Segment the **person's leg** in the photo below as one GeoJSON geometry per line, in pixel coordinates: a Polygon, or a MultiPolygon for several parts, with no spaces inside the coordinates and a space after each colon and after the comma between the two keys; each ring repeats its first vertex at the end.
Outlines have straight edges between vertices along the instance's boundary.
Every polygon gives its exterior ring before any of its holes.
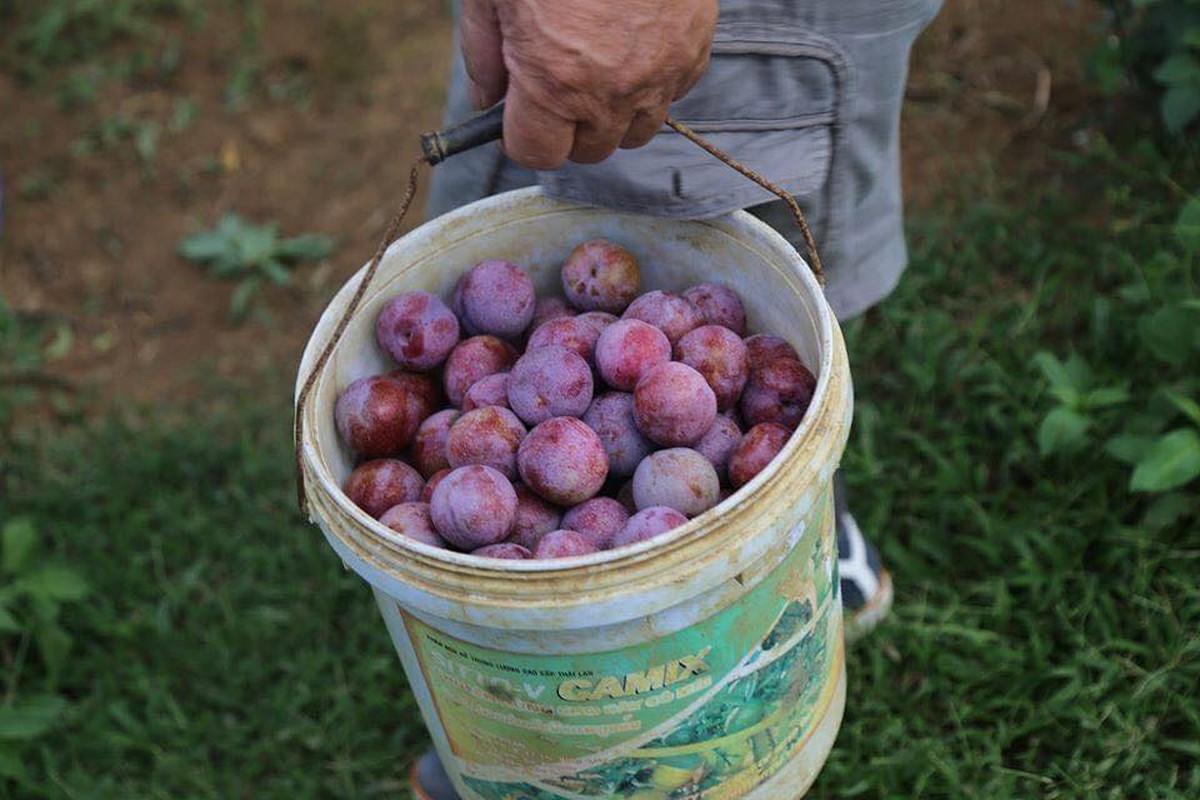
{"type": "MultiPolygon", "coordinates": [[[[872,244],[869,253],[854,253],[854,246],[863,247],[863,239],[848,237],[847,265],[834,265],[829,271],[826,295],[839,321],[845,323],[891,293],[907,262],[907,254],[900,224],[900,188],[897,151],[890,167],[897,171],[890,180],[881,181],[874,195],[867,198],[862,213],[895,220],[893,233],[872,244]]],[[[892,579],[882,565],[877,548],[863,533],[852,513],[844,480],[838,471],[834,481],[840,584],[847,641],[854,641],[868,634],[890,611],[893,598],[892,579]]],[[[752,213],[784,235],[807,260],[807,253],[802,236],[786,204],[780,201],[749,209],[752,213]]]]}
{"type": "MultiPolygon", "coordinates": [[[[843,195],[850,198],[836,263],[827,264],[826,296],[838,319],[843,323],[862,314],[892,293],[908,262],[903,226],[903,198],[900,165],[900,122],[911,44],[941,8],[942,0],[913,0],[902,13],[898,3],[890,10],[905,17],[897,27],[882,31],[867,23],[862,35],[838,38],[856,69],[856,112],[846,128],[846,152],[841,173],[831,179],[842,181],[843,195]]],[[[865,635],[888,613],[892,600],[892,579],[882,567],[877,550],[864,535],[853,515],[844,481],[839,473],[835,478],[836,519],[843,608],[846,612],[846,636],[852,640],[865,635]]],[[[839,32],[868,20],[855,20],[861,5],[830,0],[810,6],[814,25],[839,32]]],[[[802,236],[785,203],[773,202],[749,210],[790,240],[802,255],[807,253],[802,236]]]]}

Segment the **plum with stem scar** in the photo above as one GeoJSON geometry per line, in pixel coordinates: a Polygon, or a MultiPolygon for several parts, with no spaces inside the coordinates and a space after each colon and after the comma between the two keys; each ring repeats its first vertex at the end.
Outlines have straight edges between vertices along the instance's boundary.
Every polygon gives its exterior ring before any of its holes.
{"type": "Polygon", "coordinates": [[[603,311],[616,314],[621,313],[637,295],[640,283],[640,269],[634,256],[624,248],[607,240],[598,239],[582,243],[573,250],[564,263],[561,270],[562,286],[569,302],[575,307],[584,311],[603,311]]]}
{"type": "Polygon", "coordinates": [[[402,294],[386,302],[380,311],[376,321],[376,334],[379,344],[402,368],[419,371],[427,371],[442,363],[459,340],[460,330],[458,320],[452,311],[437,297],[426,292],[416,291],[402,294]]]}

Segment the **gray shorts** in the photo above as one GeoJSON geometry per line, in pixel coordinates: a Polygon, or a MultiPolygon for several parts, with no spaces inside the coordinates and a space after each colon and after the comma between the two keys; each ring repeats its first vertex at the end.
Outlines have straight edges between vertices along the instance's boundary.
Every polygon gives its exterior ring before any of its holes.
{"type": "MultiPolygon", "coordinates": [[[[671,107],[672,115],[796,196],[806,212],[828,274],[827,296],[840,319],[854,317],[890,293],[906,265],[899,158],[899,120],[912,42],[940,9],[941,0],[722,0],[710,67],[695,89],[671,107]]],[[[598,165],[567,164],[553,171],[536,172],[516,166],[491,145],[455,156],[435,168],[429,217],[497,192],[540,183],[552,196],[580,203],[679,218],[706,218],[745,208],[770,223],[805,253],[804,243],[784,203],[678,135],[666,129],[644,148],[620,151],[598,165]]],[[[467,99],[465,70],[456,44],[446,123],[459,122],[475,113],[467,99]]]]}

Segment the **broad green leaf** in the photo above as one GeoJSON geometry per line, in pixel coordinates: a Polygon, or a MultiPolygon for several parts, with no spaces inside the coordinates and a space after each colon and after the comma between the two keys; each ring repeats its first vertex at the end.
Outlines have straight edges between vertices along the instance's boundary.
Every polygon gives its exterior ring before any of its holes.
{"type": "Polygon", "coordinates": [[[1163,95],[1161,103],[1161,109],[1163,121],[1168,131],[1172,133],[1181,133],[1200,113],[1200,85],[1192,84],[1177,84],[1170,87],[1163,95]]]}
{"type": "Polygon", "coordinates": [[[218,229],[194,234],[184,239],[180,244],[178,249],[181,256],[190,260],[204,262],[225,259],[236,255],[236,250],[229,237],[222,230],[218,229]]]}
{"type": "Polygon", "coordinates": [[[1153,355],[1166,362],[1177,365],[1183,364],[1192,356],[1194,348],[1193,344],[1197,331],[1200,327],[1200,315],[1178,305],[1173,305],[1159,309],[1151,314],[1138,318],[1138,329],[1142,342],[1153,355]]]}
{"type": "Polygon", "coordinates": [[[68,566],[60,564],[48,564],[37,569],[20,578],[17,583],[25,591],[32,595],[56,601],[76,601],[86,597],[90,590],[86,582],[78,572],[68,566]]]}
{"type": "Polygon", "coordinates": [[[9,520],[5,523],[1,534],[3,550],[3,572],[13,574],[20,572],[25,565],[36,544],[36,531],[32,519],[25,517],[20,517],[9,520]]]}
{"type": "Polygon", "coordinates": [[[235,320],[239,321],[245,318],[249,310],[251,302],[262,280],[256,275],[244,279],[232,293],[230,307],[230,316],[235,320]]]}
{"type": "Polygon", "coordinates": [[[1198,426],[1200,426],[1200,403],[1170,388],[1161,389],[1164,396],[1189,419],[1198,426]]]}
{"type": "Polygon", "coordinates": [[[1191,254],[1200,254],[1200,197],[1193,197],[1181,209],[1174,226],[1175,235],[1185,249],[1191,254]]]}
{"type": "Polygon", "coordinates": [[[27,593],[26,598],[36,623],[33,627],[44,626],[57,626],[62,602],[45,594],[27,593]]]}
{"type": "Polygon", "coordinates": [[[291,274],[283,264],[273,258],[268,260],[261,265],[262,272],[273,282],[278,285],[283,286],[291,285],[291,274]]]}
{"type": "Polygon", "coordinates": [[[1168,527],[1178,521],[1196,513],[1196,509],[1200,507],[1200,499],[1183,492],[1170,492],[1155,498],[1146,511],[1143,517],[1143,524],[1147,527],[1158,530],[1168,527]]]}
{"type": "Polygon", "coordinates": [[[329,237],[318,234],[305,234],[281,241],[276,249],[276,256],[283,260],[318,260],[328,257],[333,251],[335,247],[334,240],[329,237]]]}
{"type": "Polygon", "coordinates": [[[60,697],[49,695],[36,695],[25,699],[19,699],[13,704],[0,707],[0,740],[18,741],[34,739],[49,731],[57,720],[68,709],[68,703],[60,697]]]}
{"type": "Polygon", "coordinates": [[[1048,380],[1051,393],[1063,404],[1074,408],[1079,405],[1082,394],[1086,387],[1086,381],[1081,379],[1086,375],[1078,366],[1083,361],[1075,356],[1065,364],[1054,354],[1041,350],[1033,358],[1034,363],[1048,380]],[[1077,361],[1073,366],[1072,361],[1077,361]]]}
{"type": "Polygon", "coordinates": [[[1186,53],[1176,53],[1162,62],[1160,66],[1155,70],[1154,77],[1158,82],[1169,85],[1195,83],[1200,83],[1200,61],[1186,53]]]}
{"type": "Polygon", "coordinates": [[[1130,488],[1134,491],[1163,492],[1182,487],[1200,474],[1200,433],[1192,429],[1179,429],[1163,435],[1149,450],[1139,462],[1131,477],[1130,488]]]}
{"type": "Polygon", "coordinates": [[[237,213],[224,213],[218,223],[216,230],[228,241],[235,241],[240,235],[243,230],[248,224],[237,213]]]}
{"type": "Polygon", "coordinates": [[[1050,411],[1041,424],[1038,435],[1039,450],[1043,456],[1061,453],[1069,453],[1077,451],[1086,443],[1086,433],[1092,421],[1087,417],[1066,407],[1059,407],[1050,411]]]}
{"type": "Polygon", "coordinates": [[[1088,408],[1093,409],[1103,408],[1124,403],[1129,400],[1130,395],[1127,389],[1123,387],[1102,387],[1089,392],[1085,398],[1083,405],[1088,408]]]}
{"type": "Polygon", "coordinates": [[[17,619],[4,607],[0,605],[0,633],[17,633],[21,631],[22,627],[17,619]]]}
{"type": "Polygon", "coordinates": [[[236,238],[236,245],[240,263],[244,266],[260,266],[273,256],[277,244],[276,229],[274,225],[255,226],[251,225],[244,225],[236,238]]]}
{"type": "Polygon", "coordinates": [[[1134,305],[1139,305],[1144,304],[1152,299],[1152,294],[1148,285],[1143,280],[1138,282],[1127,284],[1117,289],[1115,293],[1122,301],[1134,305]]]}
{"type": "Polygon", "coordinates": [[[1065,369],[1073,385],[1081,391],[1085,389],[1093,383],[1094,379],[1093,371],[1087,362],[1078,353],[1072,353],[1064,363],[1065,369]]]}
{"type": "Polygon", "coordinates": [[[242,261],[240,256],[235,251],[231,251],[228,256],[219,258],[209,262],[207,265],[210,273],[216,277],[229,277],[238,275],[246,272],[248,268],[242,261]]]}
{"type": "Polygon", "coordinates": [[[1147,435],[1122,434],[1109,439],[1104,448],[1106,453],[1121,462],[1132,465],[1138,463],[1155,443],[1159,437],[1147,435]]]}

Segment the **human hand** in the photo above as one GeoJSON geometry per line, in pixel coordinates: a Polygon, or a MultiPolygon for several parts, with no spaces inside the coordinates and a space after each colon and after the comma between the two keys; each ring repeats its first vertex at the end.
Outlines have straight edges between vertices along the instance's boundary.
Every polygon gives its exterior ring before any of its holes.
{"type": "Polygon", "coordinates": [[[603,160],[617,148],[637,148],[649,142],[666,119],[668,104],[687,93],[706,69],[717,16],[717,0],[464,0],[461,21],[462,46],[472,102],[480,109],[506,98],[503,143],[506,154],[516,163],[535,170],[559,167],[567,159],[587,164],[603,160]]]}

